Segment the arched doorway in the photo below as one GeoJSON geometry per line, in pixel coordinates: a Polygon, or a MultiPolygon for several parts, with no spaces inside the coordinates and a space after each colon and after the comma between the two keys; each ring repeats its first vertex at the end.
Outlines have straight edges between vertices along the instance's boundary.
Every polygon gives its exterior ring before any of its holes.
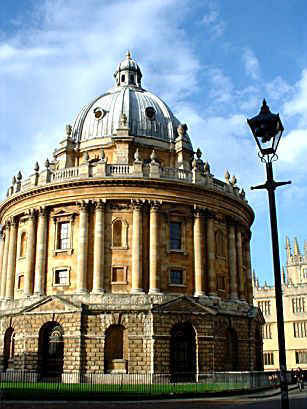
{"type": "Polygon", "coordinates": [[[258,328],[256,328],[255,333],[255,368],[253,368],[257,371],[263,371],[263,342],[260,329],[258,328]]]}
{"type": "Polygon", "coordinates": [[[63,371],[64,353],[64,343],[63,336],[64,332],[60,324],[56,322],[48,322],[41,327],[39,335],[39,372],[42,377],[56,377],[61,376],[63,371]]]}
{"type": "Polygon", "coordinates": [[[10,367],[10,364],[12,364],[14,358],[15,346],[15,333],[13,328],[9,327],[6,331],[4,336],[4,340],[3,361],[3,369],[6,370],[10,367]]]}
{"type": "Polygon", "coordinates": [[[195,381],[196,365],[196,347],[195,332],[193,326],[187,322],[174,325],[171,332],[170,351],[170,366],[172,377],[182,381],[186,380],[195,381]]]}
{"type": "Polygon", "coordinates": [[[111,325],[105,332],[104,360],[105,373],[124,373],[128,370],[126,369],[127,363],[126,356],[127,358],[127,335],[125,327],[121,325],[111,325]]]}
{"type": "Polygon", "coordinates": [[[225,339],[226,343],[225,348],[225,354],[224,358],[225,362],[225,370],[228,371],[234,371],[238,370],[239,365],[238,358],[238,343],[237,334],[235,330],[231,328],[226,329],[225,339]]]}

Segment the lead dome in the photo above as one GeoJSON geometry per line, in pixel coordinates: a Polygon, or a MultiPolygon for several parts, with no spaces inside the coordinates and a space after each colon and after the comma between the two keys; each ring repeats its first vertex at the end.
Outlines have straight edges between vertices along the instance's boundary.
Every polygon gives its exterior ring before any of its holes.
{"type": "MultiPolygon", "coordinates": [[[[175,117],[170,109],[164,101],[149,91],[145,90],[141,85],[142,72],[139,66],[131,57],[130,51],[128,52],[124,60],[118,65],[114,74],[115,82],[115,86],[107,92],[95,99],[81,110],[73,122],[72,133],[72,137],[74,141],[79,141],[102,137],[106,138],[115,135],[122,116],[126,118],[126,124],[129,129],[129,135],[150,138],[155,145],[155,140],[162,140],[168,142],[174,142],[178,134],[177,129],[180,124],[179,120],[175,117]]],[[[189,137],[186,134],[187,143],[192,147],[189,137]]]]}

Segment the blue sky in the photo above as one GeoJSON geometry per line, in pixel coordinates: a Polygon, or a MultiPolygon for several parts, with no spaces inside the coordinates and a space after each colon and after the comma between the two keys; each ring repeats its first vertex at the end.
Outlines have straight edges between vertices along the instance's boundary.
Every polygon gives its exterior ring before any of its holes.
{"type": "Polygon", "coordinates": [[[129,48],[143,70],[143,86],[163,98],[181,121],[187,123],[194,148],[200,147],[215,176],[223,180],[226,168],[237,177],[239,186],[245,189],[249,202],[255,210],[256,217],[252,230],[252,264],[260,278],[272,282],[272,263],[267,196],[265,191],[250,191],[248,187],[265,182],[265,171],[257,156],[256,149],[245,119],[257,114],[264,96],[273,113],[279,112],[285,128],[284,136],[279,148],[279,160],[274,166],[275,179],[279,181],[292,180],[292,185],[277,189],[280,249],[283,263],[285,235],[297,236],[302,247],[307,235],[306,228],[307,190],[306,186],[307,124],[307,9],[305,0],[259,0],[255,2],[237,1],[155,0],[116,1],[90,0],[19,0],[17,4],[8,0],[2,0],[0,12],[0,121],[0,150],[2,158],[0,165],[0,193],[3,198],[13,176],[21,169],[25,176],[32,171],[35,161],[44,162],[47,156],[52,157],[52,152],[64,135],[65,124],[71,123],[81,107],[112,86],[115,67],[129,48]]]}

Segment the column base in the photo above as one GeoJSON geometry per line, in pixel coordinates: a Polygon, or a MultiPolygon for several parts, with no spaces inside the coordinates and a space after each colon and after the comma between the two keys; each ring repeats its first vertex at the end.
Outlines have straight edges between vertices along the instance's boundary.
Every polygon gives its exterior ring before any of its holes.
{"type": "Polygon", "coordinates": [[[148,294],[153,295],[160,295],[164,294],[159,290],[161,289],[150,289],[148,293],[148,294]]]}
{"type": "Polygon", "coordinates": [[[130,294],[144,294],[144,290],[142,289],[131,289],[130,292],[130,294]]]}
{"type": "Polygon", "coordinates": [[[89,293],[87,289],[78,289],[75,294],[78,295],[84,295],[89,293]]]}
{"type": "Polygon", "coordinates": [[[102,288],[98,289],[92,290],[90,294],[92,295],[96,295],[103,294],[105,293],[105,289],[102,288]]]}
{"type": "Polygon", "coordinates": [[[200,291],[196,292],[195,292],[193,296],[195,297],[199,297],[208,296],[204,293],[206,292],[200,291]]]}

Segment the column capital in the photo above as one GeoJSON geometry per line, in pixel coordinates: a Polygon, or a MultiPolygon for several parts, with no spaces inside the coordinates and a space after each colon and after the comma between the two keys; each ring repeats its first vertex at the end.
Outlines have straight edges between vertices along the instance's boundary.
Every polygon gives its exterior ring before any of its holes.
{"type": "Polygon", "coordinates": [[[154,212],[155,211],[159,211],[162,205],[162,200],[158,201],[159,200],[154,200],[149,202],[150,207],[150,211],[154,212]]]}
{"type": "Polygon", "coordinates": [[[204,209],[200,207],[195,204],[194,205],[192,212],[194,217],[201,217],[205,216],[205,209],[204,209]]]}
{"type": "Polygon", "coordinates": [[[106,203],[106,199],[96,199],[98,200],[94,200],[93,203],[94,207],[97,209],[105,210],[106,203]]]}
{"type": "Polygon", "coordinates": [[[46,216],[47,216],[47,207],[45,206],[40,206],[37,210],[39,217],[46,216]]]}
{"type": "Polygon", "coordinates": [[[30,208],[32,209],[28,209],[26,212],[26,214],[31,221],[35,221],[36,216],[37,212],[38,211],[34,208],[30,208]]]}
{"type": "Polygon", "coordinates": [[[11,216],[13,217],[10,217],[9,221],[9,225],[12,227],[17,227],[18,223],[17,217],[15,216],[11,216]]]}
{"type": "Polygon", "coordinates": [[[210,219],[214,219],[215,221],[216,217],[216,213],[210,209],[205,209],[204,213],[206,217],[206,218],[210,219]]]}
{"type": "Polygon", "coordinates": [[[88,210],[89,206],[89,201],[87,200],[81,200],[77,202],[78,207],[79,205],[80,211],[86,212],[88,210]]]}
{"type": "Polygon", "coordinates": [[[137,210],[141,210],[144,205],[145,200],[137,199],[131,199],[131,202],[132,208],[137,210]]]}
{"type": "Polygon", "coordinates": [[[228,226],[234,225],[232,226],[238,226],[240,223],[239,219],[237,217],[229,215],[225,216],[225,219],[228,226]]]}

